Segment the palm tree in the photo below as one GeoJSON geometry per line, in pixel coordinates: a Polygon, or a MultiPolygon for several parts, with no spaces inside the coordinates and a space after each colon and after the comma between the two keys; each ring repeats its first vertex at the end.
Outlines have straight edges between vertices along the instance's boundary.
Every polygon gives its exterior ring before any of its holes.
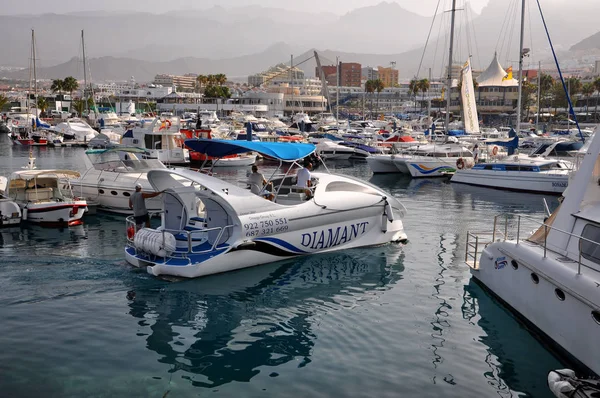
{"type": "Polygon", "coordinates": [[[198,75],[196,79],[199,86],[200,91],[201,91],[203,87],[207,84],[208,80],[208,79],[206,75],[198,75]]]}
{"type": "Polygon", "coordinates": [[[595,90],[593,82],[589,82],[582,85],[582,93],[583,95],[586,99],[586,113],[587,113],[589,105],[589,99],[594,92],[595,90]]]}
{"type": "Polygon", "coordinates": [[[41,96],[37,98],[37,104],[36,104],[38,109],[44,117],[49,105],[45,97],[41,96]]]}
{"type": "Polygon", "coordinates": [[[380,92],[386,87],[381,79],[376,79],[373,84],[374,84],[374,88],[376,92],[377,90],[377,113],[379,113],[379,102],[380,92]]]}
{"type": "MultiPolygon", "coordinates": [[[[554,84],[554,80],[551,75],[545,74],[541,74],[538,80],[538,83],[540,87],[540,108],[549,108],[549,100],[551,99],[549,95],[554,84]],[[545,105],[543,104],[542,99],[545,99],[545,105]]],[[[542,110],[538,110],[538,114],[539,112],[542,110]]]]}
{"type": "Polygon", "coordinates": [[[60,94],[64,89],[64,81],[61,79],[54,79],[52,82],[51,89],[53,92],[57,92],[60,94]]]}
{"type": "Polygon", "coordinates": [[[10,103],[10,101],[8,97],[2,94],[0,94],[0,112],[4,106],[9,103],[10,103]]]}
{"type": "Polygon", "coordinates": [[[415,78],[414,78],[410,81],[409,86],[409,95],[412,94],[414,95],[415,100],[415,113],[416,111],[416,94],[418,93],[419,89],[419,81],[415,78]]]}
{"type": "Polygon", "coordinates": [[[210,74],[207,77],[207,85],[214,85],[216,82],[216,75],[210,74]]]}
{"type": "Polygon", "coordinates": [[[218,74],[214,76],[215,78],[215,83],[221,86],[225,84],[227,82],[227,78],[225,74],[218,74]]]}
{"type": "MultiPolygon", "coordinates": [[[[596,92],[600,93],[600,77],[598,77],[592,83],[596,92]]],[[[595,110],[594,112],[597,116],[598,100],[598,95],[596,98],[595,105],[595,110]]]]}
{"type": "Polygon", "coordinates": [[[86,104],[85,100],[81,99],[78,99],[71,102],[72,107],[78,115],[79,116],[81,117],[83,114],[84,109],[85,111],[86,104]]]}
{"type": "Polygon", "coordinates": [[[63,84],[63,90],[68,91],[70,94],[71,102],[73,105],[73,91],[77,90],[79,86],[79,85],[77,81],[74,77],[70,76],[64,79],[63,84]]]}
{"type": "MultiPolygon", "coordinates": [[[[367,80],[365,83],[365,91],[369,93],[372,94],[374,93],[375,89],[374,80],[367,80]]],[[[372,110],[373,100],[372,95],[371,95],[370,108],[370,118],[372,118],[372,110]]]]}
{"type": "Polygon", "coordinates": [[[418,87],[422,93],[422,104],[424,103],[424,99],[425,93],[429,90],[430,86],[430,83],[428,79],[425,78],[420,80],[419,81],[417,84],[418,87]]]}

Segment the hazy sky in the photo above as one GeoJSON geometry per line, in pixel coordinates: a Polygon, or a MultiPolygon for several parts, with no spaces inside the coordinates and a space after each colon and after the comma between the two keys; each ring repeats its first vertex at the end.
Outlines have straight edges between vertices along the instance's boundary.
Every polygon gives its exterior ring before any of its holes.
{"type": "MultiPolygon", "coordinates": [[[[343,14],[355,8],[378,4],[381,0],[269,0],[135,0],[103,0],[99,1],[79,0],[0,0],[0,14],[36,14],[53,12],[60,13],[77,11],[106,10],[143,10],[153,12],[162,12],[185,8],[204,9],[216,4],[226,7],[231,7],[255,4],[267,7],[285,8],[292,10],[303,10],[317,12],[330,12],[338,14],[343,14]]],[[[396,0],[402,7],[411,11],[424,15],[433,15],[438,0],[396,0]]],[[[498,0],[470,0],[471,6],[477,13],[490,1],[500,1],[498,0]]],[[[446,0],[441,3],[451,4],[446,0]]],[[[457,1],[462,4],[462,0],[457,1]]]]}

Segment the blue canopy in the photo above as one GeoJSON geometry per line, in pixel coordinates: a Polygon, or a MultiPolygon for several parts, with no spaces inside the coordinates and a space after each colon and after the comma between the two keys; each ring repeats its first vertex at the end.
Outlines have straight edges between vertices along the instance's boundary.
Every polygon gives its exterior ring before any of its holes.
{"type": "Polygon", "coordinates": [[[214,157],[220,157],[254,151],[273,158],[288,161],[292,161],[301,159],[313,153],[316,148],[314,144],[294,143],[266,142],[254,141],[204,139],[189,139],[185,141],[185,145],[194,151],[214,157]]]}

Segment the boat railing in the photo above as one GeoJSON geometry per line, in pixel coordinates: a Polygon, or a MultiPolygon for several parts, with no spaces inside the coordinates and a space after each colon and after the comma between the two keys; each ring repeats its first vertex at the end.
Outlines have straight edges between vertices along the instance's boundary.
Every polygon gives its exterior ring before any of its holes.
{"type": "MultiPolygon", "coordinates": [[[[158,231],[162,233],[162,243],[165,244],[165,233],[170,233],[176,235],[182,234],[186,236],[187,246],[187,250],[185,251],[178,250],[172,253],[169,257],[179,257],[186,258],[188,254],[201,254],[214,251],[218,246],[224,234],[228,229],[232,229],[235,225],[226,225],[226,226],[195,230],[191,231],[183,230],[179,230],[163,229],[158,231]],[[211,247],[200,250],[194,250],[194,238],[201,234],[208,239],[208,233],[218,231],[217,237],[211,245],[211,247]]],[[[138,225],[136,224],[134,216],[128,216],[126,219],[127,244],[135,249],[134,240],[138,230],[138,225]]],[[[220,249],[225,248],[230,245],[227,245],[223,247],[219,247],[220,249]]]]}
{"type": "Polygon", "coordinates": [[[577,275],[581,275],[582,265],[582,255],[581,244],[584,242],[598,246],[600,246],[600,242],[597,242],[571,232],[563,230],[547,223],[548,218],[542,222],[526,215],[517,215],[505,214],[501,214],[494,217],[493,231],[489,232],[473,232],[467,231],[467,239],[465,251],[465,263],[470,267],[474,269],[479,269],[479,260],[481,252],[487,245],[494,242],[507,241],[514,241],[517,246],[525,241],[531,244],[537,245],[543,248],[543,258],[548,257],[548,252],[559,254],[562,262],[567,261],[577,263],[577,275]],[[568,257],[568,253],[560,253],[548,245],[547,239],[550,231],[555,231],[559,233],[567,235],[569,239],[573,238],[579,240],[579,254],[576,259],[568,257]],[[537,229],[523,238],[522,233],[525,221],[529,224],[525,227],[531,232],[530,225],[534,225],[537,229]]]}

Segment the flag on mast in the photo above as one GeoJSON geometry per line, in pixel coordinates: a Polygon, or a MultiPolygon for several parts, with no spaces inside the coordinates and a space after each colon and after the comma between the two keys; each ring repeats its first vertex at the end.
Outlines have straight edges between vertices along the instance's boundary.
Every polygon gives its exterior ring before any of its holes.
{"type": "Polygon", "coordinates": [[[511,65],[510,67],[506,69],[507,74],[506,74],[502,80],[505,81],[505,80],[509,80],[513,79],[513,70],[511,65]]]}

